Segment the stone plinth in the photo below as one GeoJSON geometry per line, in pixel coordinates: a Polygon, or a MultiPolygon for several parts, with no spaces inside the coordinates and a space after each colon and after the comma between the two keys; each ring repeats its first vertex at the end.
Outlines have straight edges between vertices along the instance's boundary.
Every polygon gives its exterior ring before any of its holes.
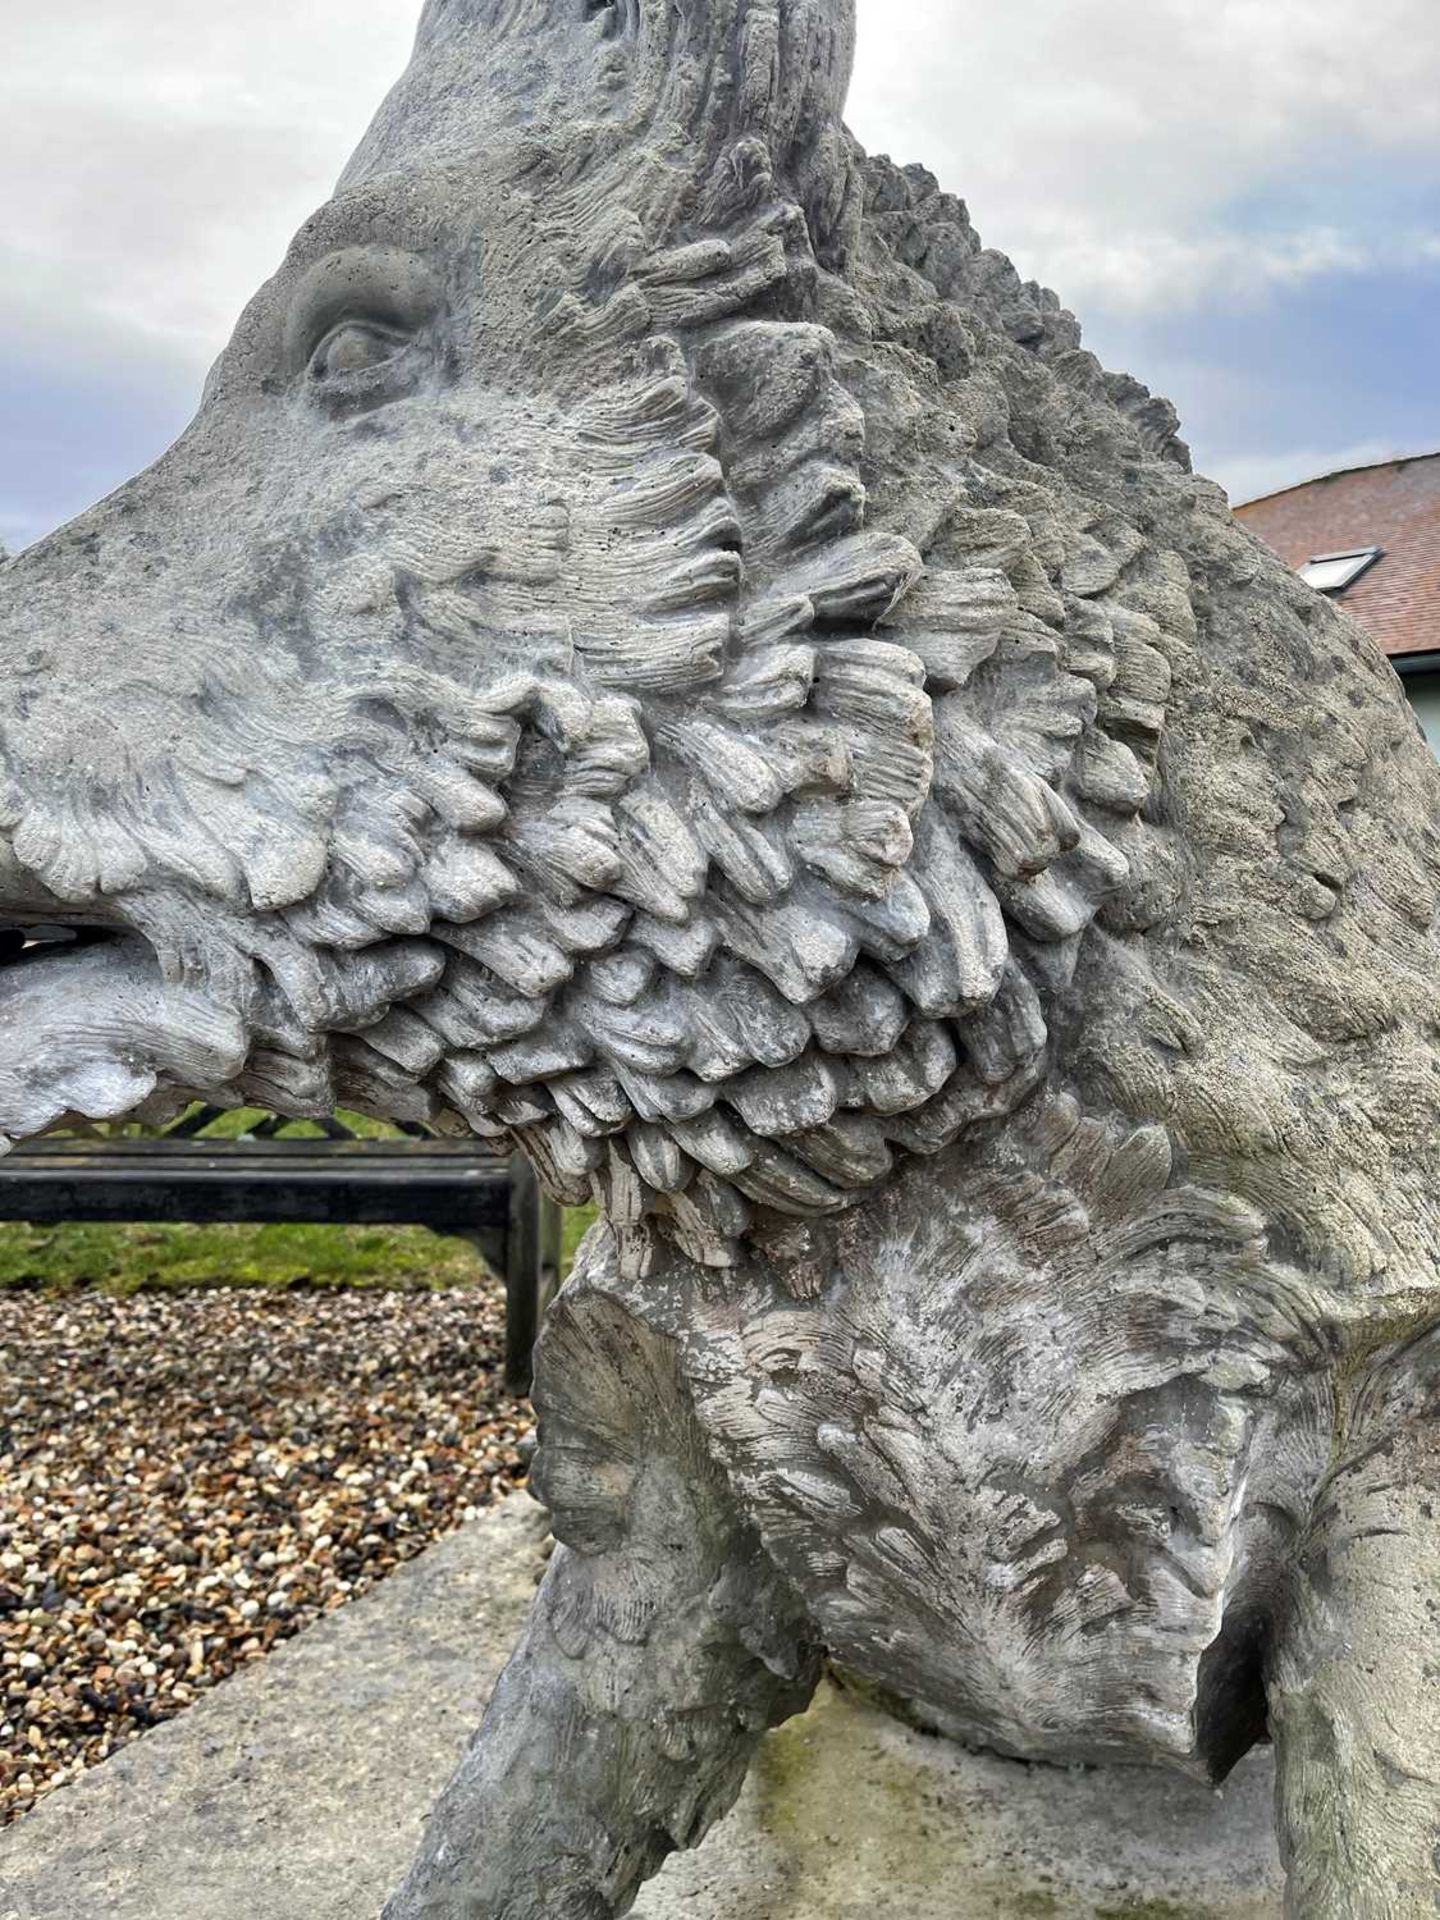
{"type": "MultiPolygon", "coordinates": [[[[0,1920],[372,1920],[411,1858],[429,1805],[445,1781],[517,1630],[540,1567],[541,1521],[522,1497],[437,1547],[368,1596],[287,1646],[51,1800],[0,1839],[0,1920]]],[[[640,1920],[974,1920],[1053,1916],[1066,1920],[1269,1920],[1281,1911],[1268,1760],[1252,1758],[1221,1795],[1148,1772],[1097,1774],[1015,1766],[920,1737],[827,1686],[810,1713],[771,1736],[737,1809],[695,1856],[673,1859],[634,1909],[640,1920]]]]}

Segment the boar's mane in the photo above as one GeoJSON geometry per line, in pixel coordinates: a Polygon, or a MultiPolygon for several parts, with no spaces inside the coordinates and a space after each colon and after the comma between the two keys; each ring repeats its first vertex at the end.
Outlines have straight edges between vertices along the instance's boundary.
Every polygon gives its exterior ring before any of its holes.
{"type": "MultiPolygon", "coordinates": [[[[823,6],[786,9],[782,59],[773,9],[740,8],[739,53],[714,65],[715,10],[658,19],[621,6],[559,29],[551,4],[432,4],[413,63],[342,183],[352,201],[412,170],[461,170],[472,203],[520,206],[519,241],[488,263],[498,328],[512,331],[549,410],[520,429],[548,443],[555,484],[503,524],[467,493],[464,407],[437,401],[434,442],[391,454],[372,491],[267,539],[225,612],[255,643],[215,648],[186,680],[163,637],[138,653],[90,726],[84,770],[46,767],[44,702],[8,720],[0,816],[18,865],[64,903],[110,902],[145,935],[213,1057],[215,1021],[238,1023],[220,1096],[321,1113],[340,1101],[516,1140],[564,1201],[600,1200],[631,1266],[644,1267],[657,1225],[705,1264],[730,1263],[755,1211],[805,1217],[842,1210],[887,1178],[897,1154],[930,1154],[1025,1099],[1042,1077],[1051,1029],[1080,1022],[1075,970],[1098,938],[1112,1007],[1166,1004],[1155,949],[1190,881],[1160,757],[1173,678],[1232,648],[1243,610],[1225,595],[1263,563],[1214,487],[1191,476],[1172,409],[1083,352],[1072,316],[977,241],[964,207],[921,171],[866,159],[833,118],[848,68],[848,33],[823,6]],[[171,739],[162,774],[133,747],[171,739]],[[520,288],[523,255],[538,244],[545,264],[520,288]],[[592,58],[577,105],[576,33],[592,58]]],[[[1310,795],[1284,856],[1322,921],[1336,901],[1332,824],[1345,795],[1310,795]]],[[[1173,1113],[1184,1034],[1109,1075],[1131,1114],[1173,1113]]],[[[1274,589],[1293,628],[1356,644],[1296,582],[1274,589]]],[[[1399,723],[1392,702],[1364,715],[1330,711],[1354,735],[1356,768],[1399,723]]],[[[161,1083],[202,1085],[174,1044],[161,1083]]]]}

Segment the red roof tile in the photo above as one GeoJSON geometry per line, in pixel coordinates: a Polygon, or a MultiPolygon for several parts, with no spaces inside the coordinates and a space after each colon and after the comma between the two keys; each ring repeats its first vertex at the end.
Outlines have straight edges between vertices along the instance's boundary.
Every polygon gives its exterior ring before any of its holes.
{"type": "Polygon", "coordinates": [[[1328,475],[1235,508],[1237,518],[1296,569],[1317,557],[1378,545],[1385,553],[1351,587],[1333,597],[1365,626],[1390,656],[1440,651],[1440,453],[1328,475]]]}

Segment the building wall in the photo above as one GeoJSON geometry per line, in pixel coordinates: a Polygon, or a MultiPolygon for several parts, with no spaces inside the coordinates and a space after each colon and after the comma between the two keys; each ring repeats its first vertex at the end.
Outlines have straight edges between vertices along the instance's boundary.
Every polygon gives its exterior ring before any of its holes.
{"type": "Polygon", "coordinates": [[[1312,558],[1377,546],[1384,555],[1336,600],[1366,628],[1391,658],[1440,648],[1440,453],[1333,474],[1237,507],[1236,517],[1298,571],[1312,558]]]}
{"type": "Polygon", "coordinates": [[[1410,702],[1433,749],[1440,755],[1440,672],[1432,674],[1407,676],[1403,683],[1410,702]]]}
{"type": "Polygon", "coordinates": [[[1433,749],[1440,757],[1440,669],[1430,672],[1433,657],[1440,656],[1440,454],[1385,462],[1326,476],[1237,507],[1236,517],[1298,571],[1314,558],[1376,546],[1383,554],[1351,587],[1331,597],[1364,627],[1398,667],[1411,660],[1417,671],[1401,675],[1408,698],[1433,749]]]}

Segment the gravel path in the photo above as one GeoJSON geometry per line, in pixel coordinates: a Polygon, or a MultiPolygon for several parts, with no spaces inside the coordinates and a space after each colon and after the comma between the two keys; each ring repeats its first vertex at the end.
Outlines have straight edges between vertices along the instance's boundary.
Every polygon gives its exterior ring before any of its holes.
{"type": "Polygon", "coordinates": [[[0,1293],[0,1825],[322,1614],[332,1611],[517,1484],[530,1409],[502,1390],[503,1295],[490,1285],[439,1292],[272,1294],[236,1291],[53,1298],[0,1293]]]}

